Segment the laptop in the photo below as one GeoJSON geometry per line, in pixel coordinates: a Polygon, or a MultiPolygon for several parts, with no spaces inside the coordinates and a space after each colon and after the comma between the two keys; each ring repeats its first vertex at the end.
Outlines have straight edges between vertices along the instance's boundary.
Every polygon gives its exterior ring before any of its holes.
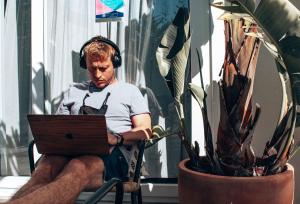
{"type": "Polygon", "coordinates": [[[48,154],[72,156],[87,155],[109,155],[109,148],[107,132],[106,120],[104,115],[38,115],[28,114],[27,116],[29,123],[37,149],[40,154],[48,154]]]}

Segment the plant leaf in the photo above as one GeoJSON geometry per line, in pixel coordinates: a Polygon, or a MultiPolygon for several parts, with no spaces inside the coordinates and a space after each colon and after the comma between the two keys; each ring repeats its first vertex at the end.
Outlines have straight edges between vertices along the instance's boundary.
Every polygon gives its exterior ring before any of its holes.
{"type": "MultiPolygon", "coordinates": [[[[292,4],[288,1],[284,0],[274,0],[270,1],[261,1],[257,8],[253,14],[257,20],[257,22],[263,29],[269,33],[275,41],[279,41],[282,37],[288,33],[291,35],[298,33],[299,35],[299,22],[297,23],[300,14],[298,9],[292,4]],[[277,18],[280,17],[280,19],[277,18]]],[[[247,7],[247,5],[244,6],[247,7]]]]}
{"type": "Polygon", "coordinates": [[[156,144],[157,142],[166,137],[176,135],[179,133],[177,132],[171,132],[167,130],[164,130],[162,126],[158,125],[154,125],[156,126],[153,126],[152,131],[152,137],[148,140],[146,142],[146,148],[147,148],[156,144]]]}
{"type": "Polygon", "coordinates": [[[190,48],[190,44],[191,36],[184,44],[184,45],[182,48],[172,60],[173,66],[173,75],[174,85],[175,99],[179,101],[181,96],[183,92],[186,67],[189,53],[190,48]]]}
{"type": "Polygon", "coordinates": [[[288,36],[279,41],[279,45],[282,49],[282,52],[286,54],[299,59],[300,57],[300,38],[298,37],[292,36],[288,36]]]}
{"type": "Polygon", "coordinates": [[[238,3],[243,5],[244,8],[245,6],[248,10],[253,12],[257,7],[257,6],[261,0],[230,0],[227,2],[233,2],[238,3]]]}
{"type": "Polygon", "coordinates": [[[168,79],[173,83],[168,86],[175,100],[175,103],[177,107],[180,118],[184,118],[184,112],[182,103],[181,98],[183,94],[184,88],[186,67],[190,49],[190,44],[191,38],[189,34],[189,22],[190,18],[188,10],[180,8],[172,24],[168,28],[165,33],[157,50],[156,55],[157,60],[159,68],[161,75],[166,79],[169,75],[168,79]],[[183,18],[187,17],[186,21],[182,21],[182,17],[183,18]]]}
{"type": "Polygon", "coordinates": [[[245,13],[245,11],[242,7],[237,4],[233,3],[230,5],[226,5],[222,2],[215,2],[211,4],[213,7],[218,8],[225,11],[235,13],[245,13]]]}
{"type": "Polygon", "coordinates": [[[205,98],[205,93],[202,87],[199,86],[195,84],[191,83],[190,82],[188,87],[192,94],[192,95],[196,100],[201,108],[203,107],[203,102],[205,98]]]}
{"type": "Polygon", "coordinates": [[[156,52],[156,57],[159,68],[160,74],[164,77],[166,77],[170,69],[171,63],[171,58],[168,56],[170,51],[174,44],[177,34],[177,27],[172,24],[167,28],[167,29],[156,52]]]}

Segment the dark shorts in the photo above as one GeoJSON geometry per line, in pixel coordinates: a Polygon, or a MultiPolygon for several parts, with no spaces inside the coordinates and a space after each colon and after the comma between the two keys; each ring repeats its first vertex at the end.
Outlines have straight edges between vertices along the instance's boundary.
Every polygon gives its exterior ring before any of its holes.
{"type": "Polygon", "coordinates": [[[105,180],[108,180],[114,177],[121,178],[119,179],[125,180],[128,176],[128,164],[124,156],[118,147],[115,147],[111,154],[106,156],[102,156],[101,158],[104,162],[105,168],[105,180]]]}

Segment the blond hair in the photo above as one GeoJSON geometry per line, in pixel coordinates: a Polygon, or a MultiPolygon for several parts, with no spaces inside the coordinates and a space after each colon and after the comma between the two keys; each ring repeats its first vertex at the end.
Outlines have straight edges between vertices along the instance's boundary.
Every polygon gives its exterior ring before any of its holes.
{"type": "Polygon", "coordinates": [[[109,56],[111,59],[112,60],[115,53],[116,52],[114,48],[110,45],[104,42],[95,41],[93,42],[92,42],[85,47],[83,51],[84,51],[84,56],[86,60],[87,56],[99,56],[100,58],[100,60],[104,61],[108,59],[109,56]]]}

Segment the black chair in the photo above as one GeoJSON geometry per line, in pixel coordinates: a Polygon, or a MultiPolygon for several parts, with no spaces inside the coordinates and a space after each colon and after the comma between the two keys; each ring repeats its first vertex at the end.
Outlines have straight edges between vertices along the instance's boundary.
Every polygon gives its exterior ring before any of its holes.
{"type": "MultiPolygon", "coordinates": [[[[135,167],[133,171],[129,173],[129,179],[124,181],[117,178],[113,178],[106,182],[89,197],[85,202],[87,204],[92,204],[96,203],[102,199],[108,192],[116,192],[115,197],[115,203],[122,203],[123,199],[124,193],[131,193],[131,203],[134,204],[138,203],[141,204],[142,202],[142,195],[140,183],[141,168],[145,146],[145,141],[142,141],[137,144],[134,154],[134,157],[129,165],[131,165],[131,167],[135,167]]],[[[35,142],[31,141],[28,148],[29,161],[31,173],[35,170],[34,148],[35,142]]]]}

